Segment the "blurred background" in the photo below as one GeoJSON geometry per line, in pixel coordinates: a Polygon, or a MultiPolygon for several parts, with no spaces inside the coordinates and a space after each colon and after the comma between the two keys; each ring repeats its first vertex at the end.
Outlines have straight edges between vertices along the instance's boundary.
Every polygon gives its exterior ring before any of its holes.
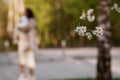
{"type": "MultiPolygon", "coordinates": [[[[38,37],[38,41],[40,50],[39,51],[36,55],[37,66],[36,71],[36,75],[38,79],[39,80],[58,80],[69,79],[74,80],[85,79],[87,80],[87,78],[94,79],[96,78],[96,74],[97,54],[97,46],[98,42],[96,38],[89,40],[85,37],[81,37],[77,35],[74,31],[75,27],[81,24],[86,25],[89,29],[93,29],[98,25],[97,23],[97,19],[92,23],[91,23],[87,21],[81,21],[79,17],[80,17],[83,9],[87,11],[88,9],[92,8],[96,11],[94,13],[97,17],[98,15],[98,8],[99,0],[18,0],[18,3],[15,3],[14,0],[0,0],[0,60],[0,80],[15,80],[19,73],[18,74],[17,65],[17,55],[16,50],[17,52],[17,46],[13,44],[12,39],[12,31],[17,19],[17,15],[22,15],[17,13],[19,10],[15,8],[19,7],[21,10],[27,7],[32,9],[35,15],[35,18],[37,22],[38,37]],[[5,78],[4,75],[8,75],[5,78]],[[65,48],[64,46],[65,43],[65,48]],[[38,75],[40,74],[41,76],[38,75]]],[[[120,68],[119,70],[120,65],[119,61],[120,55],[119,56],[120,50],[120,13],[118,13],[114,10],[113,9],[110,13],[111,32],[112,34],[111,42],[113,47],[111,51],[111,55],[113,60],[112,65],[113,78],[119,80],[120,76],[120,68]]],[[[110,6],[111,6],[115,3],[116,3],[120,4],[120,0],[111,0],[110,6]]]]}
{"type": "MultiPolygon", "coordinates": [[[[94,29],[95,26],[97,26],[97,24],[96,22],[92,23],[92,24],[87,21],[80,21],[79,16],[80,18],[83,9],[86,10],[87,10],[90,8],[94,8],[96,16],[97,16],[97,10],[98,0],[92,1],[87,1],[87,3],[86,4],[86,0],[48,0],[33,0],[35,1],[29,0],[25,0],[25,7],[28,7],[32,9],[35,15],[35,17],[37,21],[37,25],[39,37],[39,47],[60,47],[61,41],[61,40],[65,39],[67,42],[67,47],[71,47],[90,46],[96,46],[96,44],[97,40],[95,39],[89,40],[83,37],[84,38],[81,38],[75,34],[74,30],[77,25],[81,24],[85,24],[89,29],[89,27],[94,29]]],[[[8,0],[0,0],[1,1],[0,4],[0,50],[1,52],[4,48],[4,42],[5,40],[9,40],[11,44],[9,50],[14,50],[15,48],[16,47],[12,44],[12,40],[11,35],[7,35],[7,31],[8,15],[8,0]]],[[[111,30],[112,32],[112,45],[115,46],[120,46],[120,22],[120,18],[119,13],[115,12],[116,11],[111,11],[111,16],[110,16],[112,28],[111,30]]],[[[111,0],[111,4],[112,6],[114,2],[119,3],[119,1],[115,1],[115,0],[112,2],[111,0]]],[[[13,24],[14,26],[14,21],[13,24]]],[[[14,17],[13,18],[14,20],[14,17]]]]}

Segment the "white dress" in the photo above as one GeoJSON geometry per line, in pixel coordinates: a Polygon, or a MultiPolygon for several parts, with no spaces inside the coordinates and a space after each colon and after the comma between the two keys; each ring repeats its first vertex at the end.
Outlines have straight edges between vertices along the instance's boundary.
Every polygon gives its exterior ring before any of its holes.
{"type": "Polygon", "coordinates": [[[35,63],[34,54],[36,51],[37,49],[36,36],[37,38],[36,34],[37,36],[36,26],[36,22],[33,18],[29,19],[28,20],[26,16],[22,16],[20,19],[20,21],[16,26],[14,29],[13,40],[14,38],[14,44],[15,42],[18,46],[19,59],[19,63],[23,65],[27,65],[28,67],[33,68],[35,67],[35,63]],[[19,28],[23,28],[23,29],[25,28],[29,28],[29,31],[26,33],[19,30],[19,28]],[[17,36],[19,39],[20,40],[17,40],[17,36]],[[26,51],[26,49],[28,49],[29,47],[29,50],[26,51]]]}

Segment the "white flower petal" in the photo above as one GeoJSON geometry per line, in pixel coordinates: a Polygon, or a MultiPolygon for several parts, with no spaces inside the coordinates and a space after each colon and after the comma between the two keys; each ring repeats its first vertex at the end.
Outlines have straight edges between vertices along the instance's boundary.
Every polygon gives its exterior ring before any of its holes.
{"type": "Polygon", "coordinates": [[[85,36],[85,32],[87,31],[87,27],[85,26],[79,26],[75,28],[77,29],[73,30],[77,33],[79,34],[77,35],[85,36]]]}
{"type": "Polygon", "coordinates": [[[82,20],[86,18],[86,14],[85,13],[82,13],[81,17],[80,15],[80,19],[82,19],[82,20]]]}
{"type": "Polygon", "coordinates": [[[87,16],[87,18],[89,22],[93,22],[95,20],[95,16],[89,16],[91,15],[87,16]]]}
{"type": "Polygon", "coordinates": [[[89,40],[91,40],[93,38],[91,33],[90,32],[86,32],[86,35],[89,40]]]}
{"type": "Polygon", "coordinates": [[[88,16],[92,14],[94,10],[95,9],[89,9],[87,12],[87,14],[88,16]]]}
{"type": "Polygon", "coordinates": [[[120,6],[119,8],[117,3],[115,3],[113,7],[114,7],[115,10],[119,13],[120,13],[120,6]]]}

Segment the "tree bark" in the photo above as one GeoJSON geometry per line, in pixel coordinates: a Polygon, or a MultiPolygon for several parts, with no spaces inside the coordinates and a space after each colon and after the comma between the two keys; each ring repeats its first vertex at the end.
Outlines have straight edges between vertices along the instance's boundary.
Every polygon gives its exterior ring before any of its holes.
{"type": "Polygon", "coordinates": [[[111,33],[110,31],[111,27],[109,19],[110,11],[109,13],[109,8],[110,0],[99,0],[99,4],[98,11],[99,9],[98,16],[98,21],[99,27],[100,25],[103,29],[104,34],[103,32],[103,38],[99,39],[98,42],[98,56],[97,71],[97,78],[95,79],[100,80],[110,80],[112,79],[111,72],[111,57],[110,53],[111,47],[110,43],[111,41],[110,42],[111,38],[111,33]]]}

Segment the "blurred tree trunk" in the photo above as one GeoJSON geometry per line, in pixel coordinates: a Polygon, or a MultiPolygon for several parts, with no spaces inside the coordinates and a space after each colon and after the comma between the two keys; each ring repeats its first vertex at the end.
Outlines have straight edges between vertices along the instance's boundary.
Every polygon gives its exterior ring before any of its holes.
{"type": "Polygon", "coordinates": [[[10,33],[10,36],[13,30],[14,25],[16,25],[18,23],[19,19],[19,15],[24,13],[24,1],[22,0],[8,0],[8,22],[7,31],[9,35],[10,33]]]}
{"type": "Polygon", "coordinates": [[[13,29],[13,17],[14,13],[13,6],[13,0],[8,0],[8,23],[7,30],[8,34],[12,34],[11,33],[13,29]]]}
{"type": "Polygon", "coordinates": [[[18,0],[13,0],[14,4],[14,25],[16,25],[18,23],[19,19],[19,7],[21,6],[17,6],[21,3],[18,3],[18,0]]]}
{"type": "Polygon", "coordinates": [[[112,79],[111,72],[111,57],[110,52],[111,46],[110,44],[111,40],[110,42],[111,38],[111,34],[110,30],[111,26],[110,24],[109,17],[110,13],[108,9],[109,9],[110,0],[99,0],[99,4],[98,11],[99,9],[98,18],[98,22],[99,26],[100,26],[102,27],[104,31],[103,36],[104,37],[98,40],[99,41],[98,44],[98,56],[97,71],[97,78],[95,79],[100,80],[110,80],[112,79]]]}
{"type": "Polygon", "coordinates": [[[84,37],[80,36],[79,39],[79,46],[82,47],[84,46],[84,37]]]}
{"type": "Polygon", "coordinates": [[[2,29],[3,25],[1,24],[3,23],[0,19],[0,39],[3,35],[3,33],[2,29]]]}
{"type": "Polygon", "coordinates": [[[25,9],[25,7],[24,0],[19,0],[17,1],[19,6],[18,5],[19,13],[22,14],[23,14],[25,9]]]}
{"type": "Polygon", "coordinates": [[[57,38],[60,38],[58,37],[63,38],[64,34],[64,31],[62,31],[63,26],[62,25],[62,0],[55,0],[54,3],[55,11],[56,17],[56,19],[55,28],[56,26],[55,30],[56,32],[52,34],[57,34],[59,36],[54,36],[53,38],[53,42],[52,40],[54,47],[57,47],[58,46],[58,42],[57,38]],[[62,33],[62,37],[60,37],[61,35],[62,33]],[[58,30],[58,28],[59,28],[59,29],[58,30]]]}
{"type": "Polygon", "coordinates": [[[6,24],[7,20],[7,17],[6,16],[8,13],[7,9],[8,10],[7,8],[7,4],[2,0],[0,0],[0,40],[1,40],[5,37],[6,31],[7,22],[6,24]]]}

